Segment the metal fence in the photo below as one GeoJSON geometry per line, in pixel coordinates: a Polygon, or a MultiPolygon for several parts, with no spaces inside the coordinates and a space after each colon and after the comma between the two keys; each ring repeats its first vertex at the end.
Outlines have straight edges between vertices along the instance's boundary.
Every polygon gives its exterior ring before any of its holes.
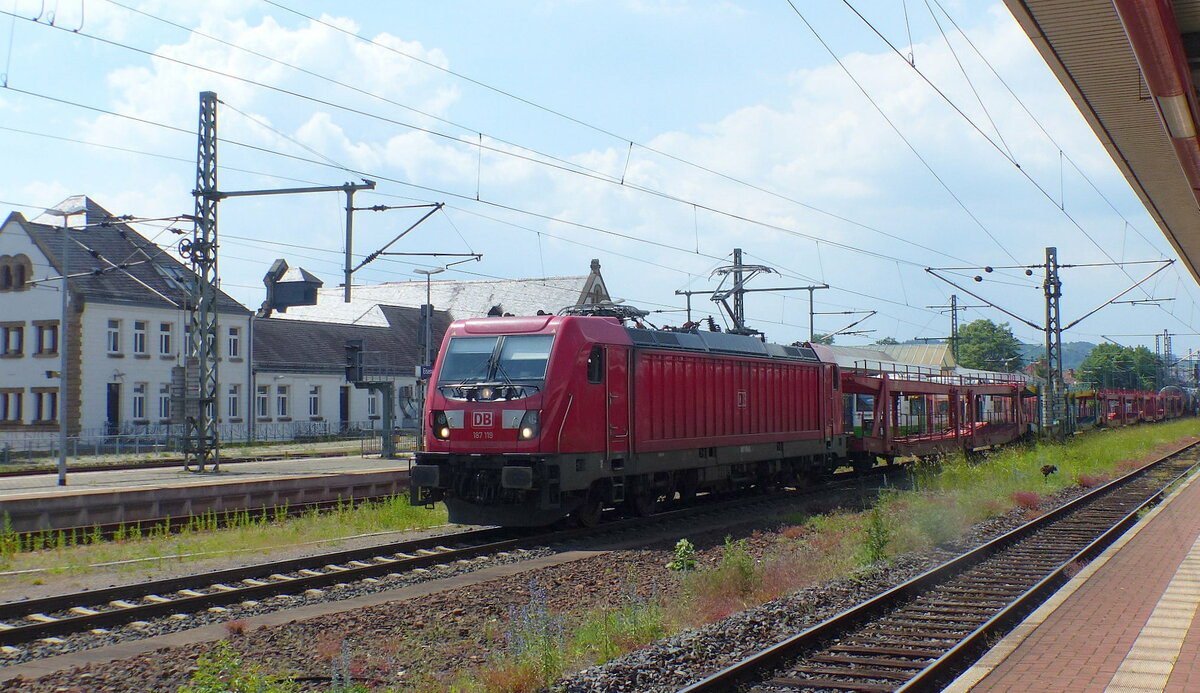
{"type": "MultiPolygon", "coordinates": [[[[183,424],[126,424],[114,429],[86,430],[66,439],[66,454],[71,457],[94,455],[136,455],[146,453],[182,453],[183,424]]],[[[382,433],[379,420],[348,422],[261,422],[255,426],[252,438],[245,424],[223,424],[218,427],[221,443],[288,442],[315,442],[331,440],[379,440],[382,433]]],[[[57,456],[59,449],[59,436],[53,432],[7,432],[0,435],[0,464],[32,462],[36,459],[57,456]]]]}

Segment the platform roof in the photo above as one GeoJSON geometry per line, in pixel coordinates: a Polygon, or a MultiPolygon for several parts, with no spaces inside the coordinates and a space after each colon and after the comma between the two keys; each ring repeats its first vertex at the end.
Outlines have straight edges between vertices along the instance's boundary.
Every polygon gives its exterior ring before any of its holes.
{"type": "MultiPolygon", "coordinates": [[[[1194,278],[1200,281],[1200,204],[1166,128],[1157,103],[1151,95],[1125,25],[1112,1],[1092,0],[1004,0],[1011,11],[1062,84],[1194,278]]],[[[1177,0],[1172,3],[1181,46],[1197,46],[1196,35],[1200,28],[1200,0],[1177,0]]],[[[1188,62],[1194,69],[1200,56],[1193,56],[1189,50],[1188,62]]],[[[1188,86],[1195,92],[1194,72],[1188,75],[1188,86]]]]}

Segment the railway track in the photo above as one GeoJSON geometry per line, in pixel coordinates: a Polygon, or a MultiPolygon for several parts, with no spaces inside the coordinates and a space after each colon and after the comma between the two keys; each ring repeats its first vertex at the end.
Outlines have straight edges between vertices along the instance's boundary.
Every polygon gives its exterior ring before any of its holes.
{"type": "Polygon", "coordinates": [[[70,545],[84,544],[96,536],[106,540],[122,537],[147,536],[153,533],[173,533],[189,527],[207,529],[220,529],[263,518],[272,521],[299,516],[311,512],[322,512],[355,507],[366,504],[392,500],[396,495],[378,495],[354,498],[313,501],[295,504],[273,505],[205,511],[195,515],[152,518],[122,522],[97,524],[14,532],[12,538],[19,546],[54,546],[57,537],[70,537],[70,545]],[[35,543],[40,537],[42,544],[35,543]]]}
{"type": "MultiPolygon", "coordinates": [[[[644,533],[649,528],[657,532],[677,532],[680,524],[693,527],[709,518],[744,514],[747,509],[770,511],[774,505],[787,509],[813,495],[827,496],[832,489],[853,490],[860,488],[864,477],[847,473],[837,483],[809,491],[766,494],[684,507],[647,517],[616,520],[591,529],[575,528],[551,531],[490,528],[315,556],[277,561],[199,574],[20,601],[0,603],[0,648],[173,616],[183,621],[184,616],[234,605],[254,604],[282,596],[280,608],[287,608],[289,596],[304,596],[328,586],[374,580],[443,564],[463,564],[488,555],[581,540],[593,546],[602,541],[623,541],[625,535],[644,533]]],[[[878,468],[876,474],[883,477],[888,469],[878,468]]]]}
{"type": "Polygon", "coordinates": [[[225,605],[287,594],[297,595],[326,586],[462,560],[517,547],[528,539],[510,530],[487,529],[395,543],[383,546],[324,554],[317,556],[264,563],[190,576],[166,579],[0,604],[0,645],[10,645],[174,614],[187,614],[225,605]]]}
{"type": "Polygon", "coordinates": [[[770,647],[684,689],[680,693],[735,691],[750,693],[788,693],[838,691],[881,693],[937,690],[981,655],[992,639],[1008,631],[1068,580],[1074,567],[1093,558],[1137,521],[1138,513],[1162,500],[1166,488],[1196,465],[1196,445],[1110,483],[1030,523],[848,611],[770,647]]]}

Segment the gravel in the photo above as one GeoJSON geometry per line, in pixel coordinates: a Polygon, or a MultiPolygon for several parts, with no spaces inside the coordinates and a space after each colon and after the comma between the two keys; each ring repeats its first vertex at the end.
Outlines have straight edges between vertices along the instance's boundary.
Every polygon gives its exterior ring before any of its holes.
{"type": "MultiPolygon", "coordinates": [[[[672,558],[669,542],[647,548],[602,553],[580,560],[440,592],[418,599],[394,602],[236,633],[232,625],[230,640],[246,661],[298,675],[308,690],[326,690],[335,665],[345,657],[351,672],[367,682],[449,689],[457,672],[486,662],[492,650],[502,645],[511,616],[532,603],[545,605],[553,613],[613,608],[627,601],[631,592],[648,599],[677,578],[663,566],[672,558]]],[[[1020,509],[976,525],[962,540],[925,553],[900,556],[888,564],[803,590],[699,628],[688,630],[603,665],[577,672],[554,687],[559,692],[673,691],[732,663],[769,642],[781,640],[927,570],[973,546],[1023,524],[1027,511],[1020,509]]],[[[0,691],[172,691],[189,680],[198,656],[213,648],[210,643],[146,653],[135,657],[51,674],[33,681],[18,680],[0,683],[0,691]]],[[[749,536],[748,551],[758,556],[778,539],[766,520],[729,529],[734,536],[749,536]]],[[[401,578],[370,586],[356,585],[333,591],[339,598],[447,575],[431,574],[401,578]]],[[[701,548],[700,561],[713,562],[720,554],[724,530],[708,536],[688,536],[701,548]]],[[[201,621],[157,621],[125,638],[193,627],[201,621]]],[[[231,621],[261,612],[265,607],[205,615],[205,622],[231,621]]],[[[1045,501],[1042,509],[1053,508],[1082,493],[1073,488],[1045,501]]],[[[70,649],[93,647],[111,640],[86,641],[86,635],[68,640],[70,649]]],[[[455,573],[495,563],[481,563],[475,566],[454,566],[455,573]]]]}

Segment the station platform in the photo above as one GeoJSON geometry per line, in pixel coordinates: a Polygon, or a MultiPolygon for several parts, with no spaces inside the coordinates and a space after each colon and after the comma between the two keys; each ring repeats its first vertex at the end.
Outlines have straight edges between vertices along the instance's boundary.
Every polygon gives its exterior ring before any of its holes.
{"type": "Polygon", "coordinates": [[[86,470],[72,471],[68,463],[67,486],[57,486],[57,474],[53,472],[22,476],[0,477],[0,500],[32,494],[40,494],[48,496],[75,495],[82,491],[119,490],[148,486],[181,485],[203,485],[223,481],[247,481],[321,474],[334,474],[359,471],[378,471],[384,469],[408,469],[409,459],[381,459],[377,456],[366,457],[356,455],[341,457],[322,457],[242,462],[221,465],[219,472],[198,473],[185,471],[181,464],[174,467],[151,467],[136,469],[90,471],[86,470]]]}
{"type": "Polygon", "coordinates": [[[1200,621],[1196,620],[1200,591],[1200,475],[1193,475],[1109,548],[1080,571],[1075,577],[945,690],[957,693],[988,693],[1004,691],[1030,691],[1134,693],[1200,691],[1200,621]]]}
{"type": "Polygon", "coordinates": [[[406,490],[410,460],[359,456],[303,458],[222,465],[219,472],[195,473],[176,467],[72,472],[68,469],[67,486],[58,486],[55,473],[0,478],[0,507],[13,531],[28,531],[184,517],[204,513],[359,498],[399,494],[406,490]]]}

